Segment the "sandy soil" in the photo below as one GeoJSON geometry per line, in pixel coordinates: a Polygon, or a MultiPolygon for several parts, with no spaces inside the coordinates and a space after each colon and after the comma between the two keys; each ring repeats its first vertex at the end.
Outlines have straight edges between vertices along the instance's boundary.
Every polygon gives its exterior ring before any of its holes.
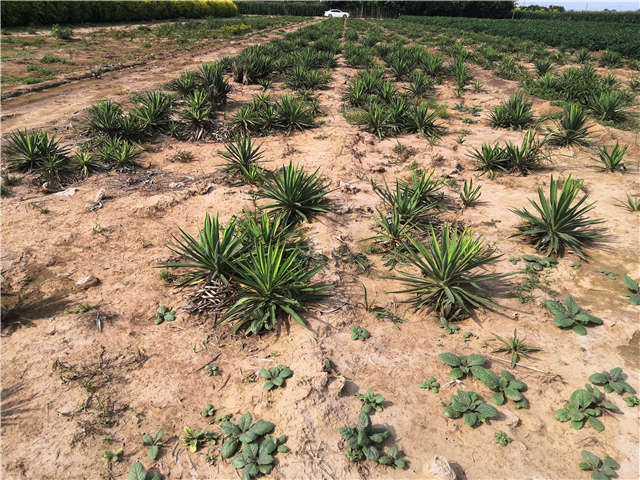
{"type": "MultiPolygon", "coordinates": [[[[2,271],[12,290],[19,293],[18,320],[2,329],[2,466],[5,479],[124,478],[133,460],[152,466],[141,443],[141,435],[163,427],[167,442],[155,466],[168,478],[238,478],[230,463],[206,464],[205,450],[191,455],[178,440],[184,426],[205,428],[208,422],[199,415],[205,403],[212,403],[219,414],[248,412],[275,423],[277,435],[288,434],[291,453],[279,455],[273,479],[437,478],[428,471],[434,455],[445,455],[464,479],[562,478],[588,478],[577,468],[582,448],[618,459],[621,479],[638,478],[638,409],[628,408],[617,394],[608,396],[624,413],[604,417],[605,431],[575,430],[553,418],[553,414],[592,373],[619,366],[628,374],[631,385],[640,390],[640,347],[639,310],[627,302],[621,282],[598,273],[603,268],[638,279],[639,217],[617,205],[629,193],[638,193],[640,150],[636,133],[595,126],[593,138],[609,144],[615,139],[630,146],[627,154],[634,163],[625,174],[605,174],[589,168],[591,153],[583,149],[553,149],[553,165],[531,176],[481,177],[482,195],[479,205],[461,210],[456,188],[446,187],[449,207],[442,216],[459,220],[487,238],[504,256],[494,270],[509,273],[522,267],[510,264],[509,257],[536,253],[529,245],[510,237],[518,220],[508,209],[523,206],[552,175],[581,177],[596,205],[593,215],[607,219],[608,240],[589,251],[590,260],[573,269],[578,257],[567,255],[547,277],[561,297],[571,293],[581,305],[605,321],[583,337],[559,330],[539,303],[549,297],[537,289],[535,301],[527,303],[496,290],[500,311],[480,311],[454,335],[443,335],[434,314],[405,312],[399,328],[361,308],[363,283],[371,300],[389,308],[402,297],[387,293],[396,288],[377,254],[369,256],[376,266],[370,276],[356,275],[350,267],[332,259],[322,278],[338,284],[329,300],[307,315],[309,330],[293,323],[275,334],[248,338],[231,335],[225,326],[212,330],[212,318],[192,316],[178,309],[178,321],[155,326],[152,319],[158,304],[180,307],[187,301],[158,277],[158,263],[169,258],[166,243],[179,226],[194,233],[206,213],[219,212],[224,221],[250,204],[251,187],[230,187],[218,170],[220,143],[184,143],[160,136],[141,160],[153,167],[133,174],[96,175],[78,184],[75,196],[43,195],[27,184],[13,187],[14,195],[2,200],[2,271]],[[514,328],[541,351],[513,373],[528,384],[529,410],[514,410],[512,402],[500,407],[501,417],[475,429],[445,417],[440,401],[447,401],[457,386],[448,384],[437,395],[418,388],[418,383],[433,375],[444,386],[449,369],[436,358],[442,352],[486,354],[494,371],[508,366],[490,351],[498,346],[490,332],[509,336],[514,328]],[[347,461],[338,427],[355,424],[360,406],[353,394],[370,388],[386,397],[387,408],[373,416],[374,423],[386,426],[411,463],[407,472],[347,461]],[[288,364],[295,373],[284,388],[265,393],[261,384],[243,381],[264,366],[288,364]],[[98,370],[92,395],[79,382],[63,383],[51,366],[57,360],[65,365],[98,370]],[[124,460],[109,467],[102,459],[102,449],[124,447],[124,460]],[[351,341],[349,326],[362,325],[372,333],[366,342],[351,341]],[[64,313],[65,308],[83,302],[100,306],[81,315],[64,313]],[[507,448],[495,444],[492,436],[501,429],[515,440],[507,448]],[[189,164],[169,161],[180,150],[192,152],[196,159],[189,164]],[[101,282],[87,290],[76,285],[76,281],[91,274],[101,282]],[[107,193],[101,209],[86,211],[102,188],[107,193]],[[222,376],[208,377],[201,368],[213,360],[222,376]],[[329,360],[337,367],[330,374],[322,370],[329,360]],[[478,335],[464,343],[461,332],[478,335]],[[100,415],[100,405],[107,405],[107,414],[100,415]],[[111,445],[100,439],[110,434],[111,445]]],[[[408,177],[410,161],[460,184],[473,176],[473,164],[466,151],[487,141],[520,140],[523,133],[489,128],[488,110],[517,89],[517,85],[473,66],[472,71],[487,91],[465,94],[466,105],[482,107],[478,124],[464,125],[450,81],[437,87],[435,98],[449,107],[448,134],[433,147],[424,139],[409,135],[380,141],[346,122],[340,110],[347,79],[356,72],[340,61],[331,88],[318,95],[326,114],[319,127],[294,135],[262,138],[267,168],[276,168],[291,159],[328,176],[337,189],[330,196],[341,209],[308,225],[308,234],[317,251],[329,257],[344,240],[355,251],[363,251],[371,234],[371,212],[379,203],[368,181],[408,177]],[[415,155],[404,162],[392,151],[398,142],[415,149],[415,155]],[[462,130],[469,130],[462,145],[455,140],[462,130]],[[355,186],[356,193],[345,191],[339,181],[355,186]]],[[[62,132],[71,128],[70,116],[104,96],[122,99],[117,89],[140,90],[155,86],[202,61],[237,52],[243,43],[165,65],[119,73],[5,103],[4,110],[17,115],[3,120],[4,132],[19,127],[54,126],[62,132]]],[[[259,88],[235,85],[230,104],[248,100],[259,88]]],[[[487,389],[473,378],[463,385],[487,398],[487,389]]],[[[537,115],[552,109],[548,102],[535,100],[537,115]]]]}

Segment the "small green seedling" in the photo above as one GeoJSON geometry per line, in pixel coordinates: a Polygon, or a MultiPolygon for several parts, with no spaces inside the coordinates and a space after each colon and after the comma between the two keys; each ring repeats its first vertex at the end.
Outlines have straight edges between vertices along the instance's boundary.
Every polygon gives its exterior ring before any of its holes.
{"type": "Polygon", "coordinates": [[[162,305],[158,307],[155,320],[155,324],[158,325],[165,321],[170,322],[176,320],[176,312],[168,307],[162,305]]]}
{"type": "Polygon", "coordinates": [[[448,335],[449,334],[453,334],[460,330],[460,327],[450,322],[445,318],[441,316],[440,320],[440,324],[439,328],[444,328],[448,335]]]}
{"type": "Polygon", "coordinates": [[[463,332],[462,337],[462,338],[465,343],[471,340],[475,337],[476,338],[478,338],[479,337],[472,332],[463,332]]]}
{"type": "Polygon", "coordinates": [[[635,198],[628,194],[626,196],[626,202],[623,201],[619,202],[624,207],[631,212],[636,212],[640,211],[640,198],[635,198]]]}
{"type": "Polygon", "coordinates": [[[369,338],[370,338],[370,333],[364,328],[360,326],[352,326],[351,329],[351,339],[353,340],[357,340],[364,341],[369,338]]]}
{"type": "Polygon", "coordinates": [[[211,442],[216,443],[219,435],[215,432],[207,430],[193,430],[188,427],[184,427],[184,434],[180,436],[180,439],[185,446],[193,453],[197,452],[206,442],[211,442]]]}
{"type": "Polygon", "coordinates": [[[514,329],[514,333],[512,337],[508,339],[506,339],[494,333],[492,335],[505,345],[492,351],[492,353],[498,353],[502,352],[511,353],[511,368],[514,368],[520,357],[521,356],[528,358],[530,358],[529,352],[536,352],[541,350],[542,348],[525,344],[523,339],[518,338],[517,329],[514,329]]]}
{"type": "Polygon", "coordinates": [[[494,433],[494,439],[495,443],[503,446],[507,446],[508,444],[512,442],[512,438],[509,437],[506,433],[502,431],[499,431],[494,433]]]}
{"type": "Polygon", "coordinates": [[[356,393],[355,395],[357,399],[363,402],[362,411],[369,414],[375,411],[383,411],[385,399],[382,395],[376,394],[370,389],[368,389],[365,394],[356,393]]]}
{"type": "Polygon", "coordinates": [[[595,373],[588,378],[590,382],[596,385],[602,386],[606,393],[611,393],[614,391],[620,395],[624,395],[626,393],[634,394],[637,392],[624,379],[626,376],[621,368],[618,367],[613,369],[609,372],[605,371],[600,373],[595,373]]]}
{"type": "Polygon", "coordinates": [[[449,403],[441,402],[445,408],[443,413],[450,418],[455,419],[463,417],[466,424],[472,427],[484,422],[488,419],[497,417],[499,413],[494,407],[482,401],[478,395],[474,392],[466,392],[459,390],[456,395],[451,395],[449,403]]]}
{"type": "Polygon", "coordinates": [[[525,254],[521,258],[529,263],[529,267],[536,271],[541,271],[545,268],[551,268],[556,266],[558,262],[556,258],[550,257],[539,257],[531,255],[525,254]]]}
{"type": "Polygon", "coordinates": [[[614,471],[619,468],[619,464],[611,457],[607,456],[602,460],[591,452],[583,450],[581,454],[584,461],[579,464],[579,469],[593,472],[591,476],[592,480],[608,480],[611,478],[615,478],[619,475],[614,471]]]}
{"type": "Polygon", "coordinates": [[[262,474],[268,474],[272,471],[274,464],[274,454],[279,453],[285,453],[290,450],[285,444],[288,436],[274,437],[268,434],[274,431],[275,424],[261,420],[252,425],[252,416],[248,413],[240,418],[238,424],[234,424],[230,421],[226,421],[221,428],[221,433],[227,437],[222,445],[221,454],[222,458],[229,458],[235,455],[232,464],[236,469],[243,469],[242,480],[250,480],[262,474]],[[236,454],[240,448],[240,452],[236,454]]]}
{"type": "MultiPolygon", "coordinates": [[[[376,319],[381,320],[390,320],[394,324],[394,328],[400,330],[399,324],[406,322],[406,319],[393,312],[387,308],[383,307],[378,307],[374,309],[375,313],[376,319]]],[[[394,311],[395,309],[395,303],[394,305],[394,311]]]]}
{"type": "Polygon", "coordinates": [[[216,411],[213,405],[208,403],[207,403],[201,413],[201,416],[206,418],[209,417],[214,416],[216,411]]]}
{"type": "Polygon", "coordinates": [[[255,441],[258,438],[270,433],[275,429],[275,424],[261,420],[252,425],[252,415],[246,412],[239,420],[237,425],[228,420],[223,423],[221,427],[221,432],[226,438],[221,449],[221,454],[223,459],[229,458],[237,452],[241,442],[248,443],[255,441]]]}
{"type": "Polygon", "coordinates": [[[250,480],[264,474],[270,474],[273,468],[275,460],[273,456],[277,453],[285,453],[289,451],[288,447],[284,443],[287,439],[286,435],[278,438],[268,435],[264,438],[260,437],[252,442],[242,443],[241,450],[233,459],[232,464],[235,468],[243,470],[242,480],[250,480]],[[261,439],[260,443],[257,442],[261,439]]]}
{"type": "Polygon", "coordinates": [[[579,335],[586,335],[587,332],[585,327],[591,325],[600,325],[604,322],[599,318],[594,316],[586,312],[579,307],[572,296],[567,296],[564,305],[559,302],[547,300],[542,303],[551,313],[555,315],[554,322],[559,328],[571,328],[573,332],[579,335]]]}
{"type": "Polygon", "coordinates": [[[612,271],[611,271],[604,269],[600,269],[599,272],[611,279],[614,280],[616,280],[618,276],[618,274],[612,271]]]}
{"type": "Polygon", "coordinates": [[[638,281],[632,279],[627,275],[625,275],[621,278],[624,284],[630,292],[623,295],[629,298],[631,305],[640,305],[640,286],[638,281]]]}
{"type": "Polygon", "coordinates": [[[600,432],[604,430],[604,426],[596,417],[602,416],[603,410],[619,413],[620,411],[617,406],[604,400],[604,395],[597,388],[587,384],[584,389],[574,391],[570,398],[570,401],[562,408],[556,411],[554,415],[556,419],[562,422],[570,421],[573,428],[578,430],[583,428],[586,422],[590,424],[594,429],[600,432]]]}
{"type": "Polygon", "coordinates": [[[474,204],[478,199],[481,195],[480,190],[481,190],[481,186],[473,184],[473,179],[470,179],[470,181],[465,180],[462,190],[459,193],[460,198],[464,206],[468,207],[474,204]]]}
{"type": "Polygon", "coordinates": [[[108,450],[103,450],[103,458],[108,462],[119,462],[121,461],[123,452],[123,448],[114,451],[108,450]]]}
{"type": "Polygon", "coordinates": [[[520,393],[527,390],[527,385],[523,382],[516,380],[514,376],[505,370],[502,371],[500,377],[492,371],[481,367],[475,367],[472,374],[494,392],[490,400],[497,405],[503,405],[507,398],[517,403],[515,408],[529,408],[528,400],[520,393]]]}
{"type": "Polygon", "coordinates": [[[375,301],[375,299],[373,302],[369,302],[368,293],[366,286],[362,283],[363,291],[363,302],[360,302],[355,305],[357,306],[361,306],[368,312],[373,311],[378,307],[375,301]]]}
{"type": "Polygon", "coordinates": [[[226,414],[224,415],[220,415],[216,417],[215,421],[222,424],[223,423],[231,420],[232,416],[232,414],[226,414]]]}
{"type": "Polygon", "coordinates": [[[386,465],[390,466],[394,468],[399,468],[403,470],[408,467],[408,461],[403,457],[401,455],[397,446],[393,445],[389,450],[387,454],[378,459],[378,463],[382,465],[386,465]]]}
{"type": "Polygon", "coordinates": [[[635,395],[631,395],[629,396],[623,398],[628,407],[635,407],[639,405],[640,405],[640,399],[635,395]]]}
{"type": "Polygon", "coordinates": [[[128,480],[161,480],[162,478],[161,474],[156,471],[147,471],[141,463],[137,461],[138,462],[133,463],[129,471],[128,476],[128,480]]]}
{"type": "Polygon", "coordinates": [[[426,389],[431,391],[437,393],[439,392],[440,384],[435,378],[436,377],[431,376],[428,380],[419,384],[419,388],[426,389]]]}
{"type": "Polygon", "coordinates": [[[264,390],[269,391],[274,388],[281,387],[285,386],[285,380],[293,375],[293,373],[288,366],[282,365],[277,365],[279,366],[268,369],[264,369],[264,368],[260,370],[260,377],[266,379],[264,390]]]}
{"type": "Polygon", "coordinates": [[[204,368],[204,369],[208,376],[219,376],[220,374],[219,368],[218,366],[206,365],[204,368]]]}
{"type": "Polygon", "coordinates": [[[149,434],[143,434],[143,446],[149,447],[147,451],[149,458],[153,460],[157,459],[160,449],[163,445],[162,439],[163,433],[163,429],[158,429],[153,436],[149,434]]]}
{"type": "Polygon", "coordinates": [[[373,428],[371,420],[368,414],[361,410],[358,420],[357,425],[353,427],[343,427],[338,430],[341,435],[347,440],[347,448],[344,453],[350,461],[357,462],[367,459],[380,464],[402,469],[407,468],[408,464],[407,460],[401,457],[396,446],[390,448],[387,455],[381,445],[390,435],[389,431],[383,428],[373,428]]]}
{"type": "Polygon", "coordinates": [[[481,367],[485,364],[485,359],[482,355],[474,354],[467,356],[458,356],[448,352],[439,355],[438,358],[446,364],[453,367],[449,375],[450,378],[456,380],[464,377],[472,372],[473,367],[481,367]]]}

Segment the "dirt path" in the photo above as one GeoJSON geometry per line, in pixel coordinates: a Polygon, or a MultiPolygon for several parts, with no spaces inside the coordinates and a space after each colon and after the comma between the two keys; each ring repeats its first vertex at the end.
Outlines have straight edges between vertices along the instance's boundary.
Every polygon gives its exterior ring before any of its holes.
{"type": "Polygon", "coordinates": [[[106,73],[98,78],[75,81],[43,91],[29,93],[18,97],[7,99],[2,102],[2,131],[7,132],[15,129],[38,128],[61,122],[62,126],[67,125],[70,118],[103,98],[110,98],[115,101],[127,100],[131,93],[156,88],[180,75],[185,70],[198,68],[201,63],[213,61],[222,57],[235,55],[248,46],[267,42],[284,34],[295,31],[314,22],[305,22],[281,28],[256,38],[261,32],[243,40],[231,41],[225,46],[207,51],[181,52],[173,58],[163,58],[159,60],[152,60],[140,67],[106,73]]]}

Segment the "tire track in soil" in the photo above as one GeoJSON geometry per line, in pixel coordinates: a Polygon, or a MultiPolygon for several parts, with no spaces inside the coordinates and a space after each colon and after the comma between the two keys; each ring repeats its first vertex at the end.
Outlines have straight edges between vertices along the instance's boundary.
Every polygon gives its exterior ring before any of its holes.
{"type": "Polygon", "coordinates": [[[182,55],[150,62],[140,67],[106,73],[100,77],[75,81],[43,91],[35,92],[4,100],[2,104],[2,129],[5,133],[11,130],[40,128],[62,122],[68,124],[69,119],[84,109],[96,103],[99,99],[108,97],[117,102],[127,103],[131,93],[156,88],[178,76],[186,70],[198,68],[202,63],[214,61],[225,56],[233,56],[246,47],[267,42],[316,23],[318,20],[296,24],[282,28],[285,32],[272,32],[262,39],[249,38],[206,52],[193,52],[193,56],[182,55]]]}

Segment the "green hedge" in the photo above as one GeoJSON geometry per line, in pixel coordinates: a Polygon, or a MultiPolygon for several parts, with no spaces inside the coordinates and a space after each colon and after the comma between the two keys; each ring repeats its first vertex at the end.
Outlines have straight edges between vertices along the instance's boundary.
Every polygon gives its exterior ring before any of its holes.
{"type": "Polygon", "coordinates": [[[280,15],[303,16],[322,16],[325,10],[328,10],[329,8],[326,2],[314,1],[304,2],[306,1],[243,1],[241,0],[236,3],[239,14],[262,15],[280,15]]]}
{"type": "Polygon", "coordinates": [[[597,22],[626,23],[640,24],[640,11],[621,11],[617,12],[609,11],[567,11],[563,12],[545,11],[529,11],[515,9],[515,18],[550,20],[588,21],[597,22]]]}
{"type": "Polygon", "coordinates": [[[325,10],[336,8],[349,12],[352,17],[395,17],[402,15],[456,16],[499,18],[511,17],[515,2],[502,0],[466,1],[340,1],[335,0],[306,2],[273,0],[265,1],[238,0],[236,3],[241,14],[282,15],[322,16],[325,10]]]}
{"type": "Polygon", "coordinates": [[[173,18],[230,17],[235,16],[239,13],[232,0],[217,0],[183,1],[172,0],[170,1],[1,1],[1,25],[5,27],[35,25],[68,24],[132,21],[167,19],[173,18]]]}

